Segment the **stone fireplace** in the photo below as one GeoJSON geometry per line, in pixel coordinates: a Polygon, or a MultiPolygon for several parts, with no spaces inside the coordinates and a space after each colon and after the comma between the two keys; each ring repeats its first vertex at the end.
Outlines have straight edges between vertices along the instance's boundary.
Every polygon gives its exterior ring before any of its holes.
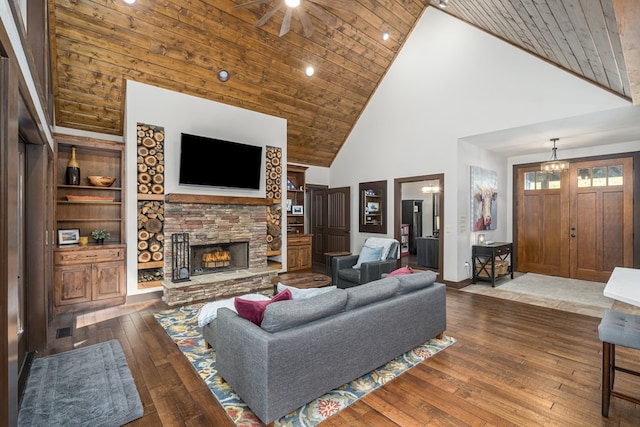
{"type": "Polygon", "coordinates": [[[171,274],[173,258],[170,245],[165,248],[164,302],[173,305],[203,300],[214,300],[259,291],[272,289],[271,279],[277,275],[277,270],[269,268],[267,264],[267,216],[266,211],[267,199],[251,198],[174,194],[168,194],[165,198],[164,232],[166,236],[176,233],[189,233],[191,276],[190,281],[173,283],[171,274]]]}

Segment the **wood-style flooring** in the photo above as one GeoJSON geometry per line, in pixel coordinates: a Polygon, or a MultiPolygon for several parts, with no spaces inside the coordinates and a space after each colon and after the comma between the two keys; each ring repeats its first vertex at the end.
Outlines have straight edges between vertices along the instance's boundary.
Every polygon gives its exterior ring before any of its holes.
{"type": "MultiPolygon", "coordinates": [[[[598,318],[453,290],[447,290],[447,334],[457,338],[458,342],[325,421],[323,426],[640,426],[640,409],[632,403],[613,398],[609,419],[600,416],[601,348],[597,332],[598,318]]],[[[133,426],[234,426],[199,376],[152,316],[153,312],[166,308],[162,302],[155,300],[89,313],[57,316],[51,324],[49,354],[117,338],[121,343],[144,406],[144,418],[129,423],[133,426]],[[55,339],[56,328],[73,327],[71,337],[55,339]]],[[[618,348],[618,360],[640,371],[640,353],[618,348]]],[[[617,374],[616,383],[630,393],[640,394],[640,379],[617,374]]]]}

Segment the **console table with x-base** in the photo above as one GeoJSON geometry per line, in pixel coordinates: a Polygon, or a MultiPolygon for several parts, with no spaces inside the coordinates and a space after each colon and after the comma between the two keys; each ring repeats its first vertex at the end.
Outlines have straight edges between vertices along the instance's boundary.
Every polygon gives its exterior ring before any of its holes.
{"type": "Polygon", "coordinates": [[[495,242],[490,244],[472,245],[472,267],[473,271],[472,280],[474,284],[479,280],[484,280],[491,281],[492,287],[495,287],[495,283],[496,279],[509,275],[513,280],[513,270],[510,261],[505,273],[499,274],[496,270],[496,260],[503,261],[510,260],[510,256],[512,252],[512,243],[502,242],[495,242]]]}

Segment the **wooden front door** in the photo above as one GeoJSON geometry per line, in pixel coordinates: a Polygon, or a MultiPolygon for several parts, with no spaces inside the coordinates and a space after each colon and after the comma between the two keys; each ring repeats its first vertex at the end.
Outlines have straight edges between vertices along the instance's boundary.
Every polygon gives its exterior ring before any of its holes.
{"type": "Polygon", "coordinates": [[[517,168],[517,202],[516,207],[517,229],[517,271],[529,272],[603,282],[607,280],[615,266],[633,267],[633,162],[631,158],[620,158],[572,163],[569,172],[548,174],[539,171],[539,166],[517,168]]]}
{"type": "Polygon", "coordinates": [[[319,189],[313,189],[311,197],[311,210],[312,214],[311,225],[311,231],[313,235],[313,258],[314,262],[325,262],[324,252],[333,252],[350,251],[350,187],[341,187],[343,188],[319,189]]]}
{"type": "Polygon", "coordinates": [[[574,278],[603,282],[608,280],[611,273],[616,266],[633,267],[633,162],[631,158],[603,160],[583,162],[572,164],[569,171],[571,184],[570,189],[570,276],[574,278]]]}
{"type": "Polygon", "coordinates": [[[567,234],[569,221],[569,192],[564,190],[569,184],[568,173],[559,173],[549,174],[540,171],[539,165],[519,169],[516,212],[517,218],[517,247],[518,271],[533,272],[541,274],[569,277],[569,243],[567,234]]]}

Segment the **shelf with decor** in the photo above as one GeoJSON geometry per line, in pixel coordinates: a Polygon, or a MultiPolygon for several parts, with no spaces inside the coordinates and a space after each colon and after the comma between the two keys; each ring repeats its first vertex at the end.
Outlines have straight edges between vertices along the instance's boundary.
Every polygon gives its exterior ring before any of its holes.
{"type": "Polygon", "coordinates": [[[303,270],[311,268],[312,251],[312,239],[310,234],[305,234],[305,205],[306,173],[307,167],[295,165],[288,165],[287,170],[287,201],[286,205],[287,215],[287,271],[290,272],[298,270],[303,270]]]}
{"type": "Polygon", "coordinates": [[[386,191],[387,181],[377,181],[373,182],[365,182],[359,184],[360,199],[359,232],[382,233],[386,233],[386,191]]]}
{"type": "Polygon", "coordinates": [[[55,160],[54,165],[55,187],[54,221],[57,241],[54,250],[53,308],[56,313],[70,312],[122,304],[126,298],[126,250],[124,228],[125,209],[124,196],[124,144],[84,137],[55,135],[55,160]],[[94,230],[103,230],[110,236],[101,244],[96,244],[91,235],[94,230]]]}

